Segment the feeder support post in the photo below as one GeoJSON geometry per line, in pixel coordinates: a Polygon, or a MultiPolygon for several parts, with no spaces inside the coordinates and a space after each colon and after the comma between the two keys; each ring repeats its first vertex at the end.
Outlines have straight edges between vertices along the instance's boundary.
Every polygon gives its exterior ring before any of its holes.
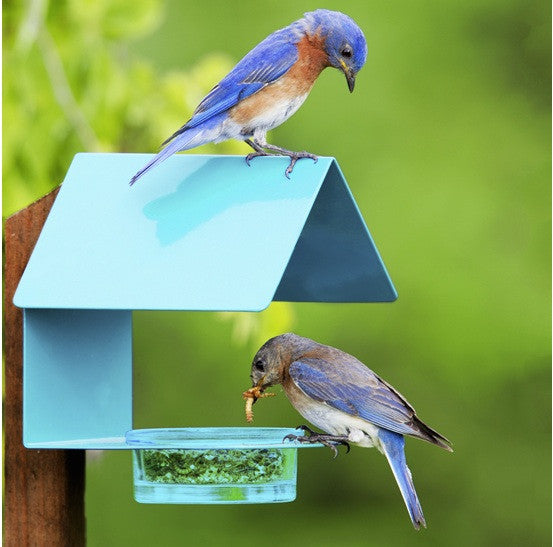
{"type": "Polygon", "coordinates": [[[85,486],[85,450],[28,450],[22,444],[23,326],[22,311],[13,304],[14,293],[57,194],[56,189],[41,199],[7,219],[5,223],[5,233],[4,350],[5,354],[4,449],[4,545],[10,547],[29,545],[85,546],[84,490],[85,486]]]}

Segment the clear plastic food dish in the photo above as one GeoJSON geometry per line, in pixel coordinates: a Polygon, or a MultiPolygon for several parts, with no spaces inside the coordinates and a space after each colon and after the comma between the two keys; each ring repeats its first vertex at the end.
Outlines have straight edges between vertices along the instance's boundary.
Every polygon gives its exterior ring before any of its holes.
{"type": "Polygon", "coordinates": [[[136,501],[143,503],[220,504],[255,503],[275,503],[292,501],[296,498],[297,450],[299,446],[321,446],[317,445],[301,445],[293,441],[282,441],[287,434],[298,434],[297,430],[282,428],[228,428],[141,429],[129,431],[126,435],[126,443],[137,448],[133,450],[134,494],[136,501]]]}

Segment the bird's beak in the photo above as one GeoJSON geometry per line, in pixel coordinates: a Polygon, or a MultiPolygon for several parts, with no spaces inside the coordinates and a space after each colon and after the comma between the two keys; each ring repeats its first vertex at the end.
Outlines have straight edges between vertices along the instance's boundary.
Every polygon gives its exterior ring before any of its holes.
{"type": "Polygon", "coordinates": [[[343,60],[339,60],[343,71],[345,75],[350,93],[353,92],[355,84],[355,78],[356,76],[353,70],[349,67],[346,64],[343,60]]]}
{"type": "Polygon", "coordinates": [[[266,377],[266,375],[265,373],[256,383],[252,378],[252,387],[256,387],[261,389],[262,391],[264,388],[263,384],[266,377]]]}

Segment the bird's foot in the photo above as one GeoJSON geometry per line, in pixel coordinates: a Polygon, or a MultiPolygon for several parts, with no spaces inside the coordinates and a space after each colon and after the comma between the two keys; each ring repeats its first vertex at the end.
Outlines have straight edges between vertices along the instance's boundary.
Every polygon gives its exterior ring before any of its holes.
{"type": "Polygon", "coordinates": [[[254,152],[253,152],[249,154],[245,157],[245,160],[248,166],[250,166],[250,161],[256,157],[269,156],[274,155],[270,153],[262,150],[254,152]]]}
{"type": "Polygon", "coordinates": [[[248,154],[245,159],[247,164],[250,165],[250,161],[255,157],[276,155],[286,156],[290,158],[290,162],[285,171],[285,175],[289,180],[294,167],[298,160],[306,158],[311,159],[316,163],[319,159],[316,155],[303,151],[296,152],[263,142],[256,142],[255,140],[247,139],[244,141],[255,150],[255,152],[248,154]]]}
{"type": "Polygon", "coordinates": [[[316,163],[318,161],[318,157],[316,155],[303,151],[295,152],[266,143],[263,147],[278,155],[287,156],[290,158],[290,162],[288,166],[285,171],[285,176],[289,179],[294,167],[298,160],[306,158],[311,159],[316,163]]]}
{"type": "Polygon", "coordinates": [[[282,151],[284,152],[288,152],[281,155],[287,155],[290,159],[290,163],[285,171],[285,176],[289,179],[295,165],[299,159],[307,158],[312,159],[315,163],[318,161],[318,157],[316,155],[306,152],[307,151],[296,152],[282,151]]]}
{"type": "Polygon", "coordinates": [[[267,152],[262,145],[250,139],[245,139],[245,143],[252,147],[256,151],[249,154],[244,158],[248,166],[250,166],[250,161],[256,157],[269,156],[273,155],[273,153],[267,152]]]}
{"type": "Polygon", "coordinates": [[[334,454],[334,458],[338,456],[338,451],[335,445],[343,445],[347,448],[346,453],[350,452],[350,447],[347,436],[338,436],[318,433],[310,429],[308,426],[302,425],[296,427],[309,435],[299,435],[289,434],[284,437],[283,441],[288,440],[311,444],[320,443],[330,448],[334,454]]]}

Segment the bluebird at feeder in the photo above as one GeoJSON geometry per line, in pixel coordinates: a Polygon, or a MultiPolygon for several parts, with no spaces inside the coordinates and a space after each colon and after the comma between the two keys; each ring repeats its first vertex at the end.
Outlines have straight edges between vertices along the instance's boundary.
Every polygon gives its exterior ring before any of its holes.
{"type": "Polygon", "coordinates": [[[387,458],[415,528],[426,525],[422,510],[404,454],[404,435],[425,440],[451,452],[450,442],[440,434],[423,423],[417,416],[414,409],[398,391],[379,377],[356,358],[340,350],[294,334],[289,333],[272,338],[261,347],[253,359],[251,370],[252,395],[261,395],[264,389],[274,385],[281,384],[289,400],[301,415],[326,433],[315,433],[306,426],[300,426],[307,435],[287,437],[303,443],[324,443],[336,452],[335,444],[344,444],[349,447],[349,443],[364,447],[375,447],[387,458]]]}
{"type": "Polygon", "coordinates": [[[248,53],[209,93],[200,103],[189,120],[162,144],[166,146],[148,163],[131,178],[130,185],[134,184],[143,174],[178,151],[186,150],[211,142],[219,142],[231,139],[243,140],[255,150],[246,157],[246,163],[258,156],[281,155],[289,157],[290,161],[285,173],[288,178],[298,160],[302,158],[317,160],[316,156],[307,152],[295,152],[267,143],[266,136],[268,131],[280,125],[296,112],[307,97],[316,79],[324,68],[333,67],[342,71],[345,75],[349,91],[353,92],[356,75],[364,64],[367,56],[367,45],[362,31],[351,18],[340,12],[321,9],[305,14],[303,18],[282,29],[275,31],[248,53]]]}

